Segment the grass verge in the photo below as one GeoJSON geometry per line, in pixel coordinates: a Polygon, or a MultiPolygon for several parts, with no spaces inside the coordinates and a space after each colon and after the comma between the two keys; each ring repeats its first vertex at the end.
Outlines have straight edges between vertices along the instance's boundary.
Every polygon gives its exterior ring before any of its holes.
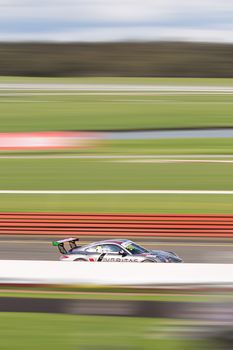
{"type": "Polygon", "coordinates": [[[233,168],[233,163],[155,163],[151,162],[143,164],[126,160],[108,160],[96,159],[92,160],[72,159],[0,159],[0,189],[19,190],[123,190],[229,190],[233,190],[232,178],[233,168]]]}
{"type": "Polygon", "coordinates": [[[105,213],[175,213],[220,214],[232,214],[233,210],[233,200],[231,195],[143,195],[0,195],[0,212],[54,212],[105,213]]]}
{"type": "Polygon", "coordinates": [[[51,83],[55,84],[60,83],[65,84],[67,83],[82,84],[142,84],[151,85],[155,84],[164,85],[189,85],[218,86],[233,86],[233,78],[160,78],[152,77],[154,78],[132,77],[39,77],[7,76],[0,76],[0,83],[44,83],[42,84],[51,83]]]}
{"type": "Polygon", "coordinates": [[[172,93],[168,95],[152,94],[146,93],[135,96],[124,93],[120,95],[115,93],[99,95],[76,95],[48,96],[45,92],[39,95],[32,96],[22,95],[17,97],[17,92],[9,92],[0,91],[0,100],[1,112],[0,116],[1,132],[53,131],[78,130],[102,130],[125,129],[189,128],[208,127],[233,127],[233,100],[232,95],[185,95],[172,93]]]}
{"type": "MultiPolygon", "coordinates": [[[[208,341],[196,339],[196,340],[174,338],[166,336],[166,326],[177,326],[184,324],[178,321],[164,321],[157,319],[136,318],[84,316],[51,314],[15,313],[1,313],[0,326],[1,348],[9,350],[13,349],[22,350],[59,349],[75,350],[110,349],[114,350],[118,349],[127,350],[139,350],[143,349],[148,350],[156,349],[166,350],[171,348],[175,350],[183,350],[189,348],[190,350],[199,349],[212,349],[208,341]]],[[[186,321],[186,328],[188,323],[186,321]]]]}

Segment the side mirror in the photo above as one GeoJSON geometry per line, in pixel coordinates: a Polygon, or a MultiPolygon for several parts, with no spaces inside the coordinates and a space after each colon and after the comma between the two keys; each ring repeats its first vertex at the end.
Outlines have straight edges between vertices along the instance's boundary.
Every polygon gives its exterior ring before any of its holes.
{"type": "Polygon", "coordinates": [[[122,255],[123,257],[127,255],[127,254],[124,250],[120,250],[119,253],[119,255],[122,255]]]}

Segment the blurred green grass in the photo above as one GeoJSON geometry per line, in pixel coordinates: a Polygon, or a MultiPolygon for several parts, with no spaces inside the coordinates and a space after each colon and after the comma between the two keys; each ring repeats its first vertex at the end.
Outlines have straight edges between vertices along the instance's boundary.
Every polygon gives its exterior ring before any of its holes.
{"type": "Polygon", "coordinates": [[[233,86],[233,78],[170,78],[146,77],[148,78],[140,77],[44,77],[6,76],[0,76],[0,83],[39,83],[43,84],[50,83],[59,83],[64,84],[68,83],[81,84],[136,84],[157,85],[155,84],[164,85],[183,85],[212,86],[233,86]]]}
{"type": "MultiPolygon", "coordinates": [[[[8,90],[9,96],[0,96],[0,118],[1,132],[26,131],[94,129],[92,130],[113,129],[210,127],[224,127],[233,126],[233,95],[187,95],[183,94],[155,95],[144,94],[138,95],[107,95],[47,96],[45,91],[42,96],[11,96],[8,90]]],[[[62,159],[35,160],[15,159],[0,159],[0,189],[136,189],[192,189],[232,190],[232,164],[140,164],[114,163],[107,161],[86,161],[62,159]]],[[[232,213],[233,209],[232,196],[188,195],[81,195],[0,195],[0,211],[63,211],[96,212],[189,213],[232,213]]],[[[168,139],[166,140],[137,140],[105,141],[96,148],[69,152],[71,154],[149,154],[153,155],[178,154],[233,154],[233,139],[168,139]]],[[[0,82],[13,83],[57,83],[150,84],[173,85],[214,85],[233,86],[233,79],[197,79],[85,78],[30,78],[0,77],[0,82]]]]}
{"type": "MultiPolygon", "coordinates": [[[[176,335],[175,339],[166,335],[166,326],[173,327],[178,326],[183,323],[179,321],[139,318],[85,316],[50,314],[17,313],[1,313],[0,324],[0,328],[1,348],[5,350],[29,350],[54,349],[58,350],[62,349],[71,350],[93,350],[91,349],[114,350],[118,349],[127,350],[150,350],[158,349],[162,350],[173,349],[186,350],[188,346],[189,350],[200,349],[213,349],[210,341],[195,339],[180,339],[176,335]]],[[[187,328],[188,322],[185,323],[187,328]]]]}
{"type": "Polygon", "coordinates": [[[107,142],[102,145],[87,151],[77,151],[74,153],[81,154],[93,154],[98,153],[103,154],[138,155],[202,155],[200,154],[209,155],[233,155],[233,139],[229,138],[221,138],[213,139],[215,138],[199,139],[187,138],[185,139],[143,140],[123,140],[107,142]]]}
{"type": "Polygon", "coordinates": [[[103,189],[110,190],[157,190],[233,190],[232,173],[233,175],[233,163],[222,164],[210,163],[150,163],[128,163],[128,160],[108,160],[58,159],[0,159],[0,189],[37,190],[99,190],[103,189]]]}
{"type": "Polygon", "coordinates": [[[99,213],[161,213],[195,213],[200,214],[204,213],[223,214],[232,214],[233,210],[233,200],[232,195],[156,195],[31,195],[13,195],[15,194],[5,195],[0,194],[0,212],[16,211],[25,212],[60,212],[99,213]]]}
{"type": "MultiPolygon", "coordinates": [[[[53,159],[0,159],[1,170],[0,175],[0,189],[19,190],[87,190],[134,189],[199,190],[233,190],[232,176],[233,170],[233,164],[191,163],[170,164],[142,163],[124,163],[112,162],[108,160],[53,159]]],[[[58,211],[93,212],[160,213],[232,213],[233,209],[232,195],[201,195],[195,194],[191,195],[173,194],[157,195],[153,194],[145,195],[111,194],[101,195],[61,195],[57,194],[37,195],[30,194],[28,195],[0,194],[0,211],[58,211]]]]}
{"type": "Polygon", "coordinates": [[[168,95],[143,95],[132,96],[123,94],[118,96],[114,94],[110,95],[105,94],[100,96],[95,95],[59,96],[47,96],[45,91],[43,96],[0,96],[0,106],[1,110],[0,117],[1,132],[26,131],[91,130],[136,129],[177,128],[210,127],[233,127],[233,95],[176,95],[172,94],[168,95]]]}

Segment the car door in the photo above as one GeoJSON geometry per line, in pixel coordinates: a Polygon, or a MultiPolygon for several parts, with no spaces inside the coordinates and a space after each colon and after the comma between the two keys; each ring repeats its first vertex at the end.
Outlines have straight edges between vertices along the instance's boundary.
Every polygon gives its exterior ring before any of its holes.
{"type": "Polygon", "coordinates": [[[123,258],[124,257],[120,254],[122,250],[121,246],[120,246],[116,244],[102,244],[101,247],[102,258],[101,261],[104,262],[122,262],[123,258]]]}
{"type": "Polygon", "coordinates": [[[102,257],[102,262],[139,262],[138,258],[133,256],[128,252],[122,246],[115,244],[105,244],[101,246],[102,250],[102,254],[104,254],[103,259],[102,257]]]}
{"type": "Polygon", "coordinates": [[[97,244],[96,245],[92,245],[92,246],[87,248],[86,251],[91,257],[95,259],[95,261],[102,262],[121,262],[122,260],[122,256],[120,253],[122,249],[121,248],[121,247],[116,244],[97,244]]]}

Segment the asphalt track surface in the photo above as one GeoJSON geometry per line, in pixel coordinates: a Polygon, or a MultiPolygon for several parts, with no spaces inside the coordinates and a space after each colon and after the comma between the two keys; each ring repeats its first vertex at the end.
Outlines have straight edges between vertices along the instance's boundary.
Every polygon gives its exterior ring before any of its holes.
{"type": "MultiPolygon", "coordinates": [[[[94,140],[98,139],[101,140],[152,140],[175,139],[186,139],[193,138],[197,139],[216,138],[214,139],[221,138],[233,138],[233,128],[219,128],[211,129],[203,128],[205,129],[197,128],[199,129],[181,130],[178,129],[174,130],[147,130],[149,131],[142,130],[134,131],[136,130],[126,131],[95,131],[93,135],[91,130],[90,132],[89,139],[94,140]]],[[[4,149],[7,146],[1,145],[4,149]]]]}
{"type": "Polygon", "coordinates": [[[158,130],[142,131],[138,131],[108,132],[103,133],[105,139],[114,140],[145,140],[143,139],[149,140],[172,139],[202,138],[233,138],[233,128],[217,128],[215,129],[196,129],[188,130],[158,130]]]}
{"type": "MultiPolygon", "coordinates": [[[[233,263],[233,239],[199,239],[169,238],[165,239],[147,238],[137,238],[134,240],[149,249],[156,249],[172,251],[176,252],[187,263],[233,263]]],[[[3,260],[58,260],[60,255],[56,247],[53,247],[51,243],[54,240],[63,238],[60,236],[47,237],[39,236],[0,236],[0,259],[3,260]]],[[[101,237],[80,237],[80,244],[101,240],[101,237]]]]}

